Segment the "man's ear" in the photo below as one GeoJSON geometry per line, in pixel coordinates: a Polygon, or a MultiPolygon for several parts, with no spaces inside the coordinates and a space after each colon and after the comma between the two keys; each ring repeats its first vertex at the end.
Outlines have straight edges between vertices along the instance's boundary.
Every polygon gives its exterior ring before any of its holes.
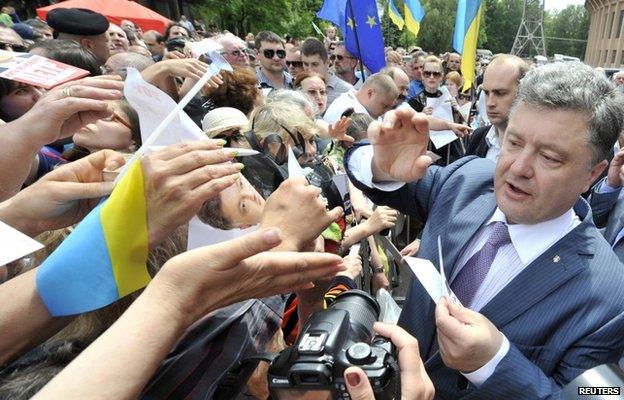
{"type": "Polygon", "coordinates": [[[91,51],[95,48],[94,47],[90,39],[86,38],[81,38],[80,41],[81,46],[86,49],[91,51]]]}
{"type": "Polygon", "coordinates": [[[584,188],[584,192],[588,191],[591,187],[591,186],[605,169],[606,168],[608,167],[609,163],[607,160],[602,160],[602,161],[594,166],[591,170],[590,176],[584,188]]]}
{"type": "Polygon", "coordinates": [[[371,99],[375,93],[375,89],[373,88],[369,88],[367,91],[367,95],[369,99],[371,99]]]}

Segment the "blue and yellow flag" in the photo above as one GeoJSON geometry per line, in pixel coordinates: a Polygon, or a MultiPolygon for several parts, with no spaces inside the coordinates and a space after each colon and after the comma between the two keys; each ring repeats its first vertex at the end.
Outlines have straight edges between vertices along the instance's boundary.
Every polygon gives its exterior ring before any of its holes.
{"type": "Polygon", "coordinates": [[[39,295],[52,316],[62,316],[87,312],[106,306],[129,294],[146,286],[151,281],[147,269],[148,240],[147,215],[141,163],[138,159],[129,168],[108,199],[104,201],[91,211],[69,236],[44,262],[37,271],[36,284],[39,295]]]}
{"type": "Polygon", "coordinates": [[[475,61],[480,21],[484,2],[481,0],[459,0],[453,41],[453,49],[462,55],[461,68],[462,75],[464,79],[464,85],[463,90],[470,88],[475,78],[475,61]]]}
{"type": "Polygon", "coordinates": [[[412,32],[416,36],[418,35],[420,24],[425,14],[425,12],[422,6],[418,0],[404,0],[405,16],[405,24],[408,30],[412,32]]]}
{"type": "Polygon", "coordinates": [[[398,9],[394,1],[395,0],[389,0],[388,5],[388,13],[389,17],[393,23],[397,26],[399,30],[402,30],[405,22],[398,9]]]}
{"type": "Polygon", "coordinates": [[[345,47],[354,57],[361,58],[363,63],[373,74],[385,67],[385,53],[380,21],[375,0],[360,0],[356,2],[352,0],[325,0],[321,9],[316,16],[329,21],[340,27],[344,35],[345,47]]]}

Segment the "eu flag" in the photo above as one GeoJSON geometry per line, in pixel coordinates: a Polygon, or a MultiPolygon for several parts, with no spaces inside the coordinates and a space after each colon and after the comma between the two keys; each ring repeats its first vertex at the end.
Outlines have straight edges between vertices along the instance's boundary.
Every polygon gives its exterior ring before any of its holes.
{"type": "Polygon", "coordinates": [[[364,64],[373,74],[385,67],[385,57],[383,40],[380,21],[375,0],[358,0],[356,4],[349,4],[354,0],[325,0],[321,9],[317,14],[317,17],[331,22],[340,27],[344,35],[346,49],[355,57],[361,57],[364,64]],[[358,46],[361,51],[361,55],[358,50],[358,46]]]}

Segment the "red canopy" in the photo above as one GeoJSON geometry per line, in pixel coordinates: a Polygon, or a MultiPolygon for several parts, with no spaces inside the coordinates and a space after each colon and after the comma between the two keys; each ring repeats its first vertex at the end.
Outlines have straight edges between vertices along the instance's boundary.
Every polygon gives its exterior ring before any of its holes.
{"type": "Polygon", "coordinates": [[[68,0],[60,3],[36,9],[39,19],[45,20],[48,12],[53,9],[58,8],[83,8],[92,10],[100,13],[106,16],[109,21],[120,26],[120,21],[126,19],[131,21],[141,28],[144,32],[148,30],[155,30],[163,34],[167,26],[171,21],[156,12],[133,1],[125,0],[68,0]]]}

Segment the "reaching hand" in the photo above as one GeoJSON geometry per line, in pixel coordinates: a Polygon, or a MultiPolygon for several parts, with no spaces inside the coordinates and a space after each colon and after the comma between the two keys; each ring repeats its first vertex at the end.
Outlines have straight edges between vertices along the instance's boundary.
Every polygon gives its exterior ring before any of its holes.
{"type": "Polygon", "coordinates": [[[354,142],[354,138],[346,134],[347,130],[351,124],[351,119],[343,116],[340,120],[335,122],[336,123],[328,125],[328,135],[333,139],[341,141],[354,142]]]}
{"type": "Polygon", "coordinates": [[[181,254],[168,261],[147,288],[146,292],[156,290],[163,299],[162,306],[170,309],[173,318],[181,319],[190,324],[210,311],[245,299],[258,298],[291,291],[295,288],[308,287],[312,281],[329,278],[344,269],[342,259],[335,255],[323,253],[291,253],[265,252],[281,244],[283,236],[279,229],[261,229],[242,237],[215,245],[204,247],[181,254]]]}
{"type": "Polygon", "coordinates": [[[415,181],[424,176],[428,167],[432,162],[431,158],[425,155],[429,140],[428,118],[417,114],[412,108],[402,108],[386,113],[383,124],[374,122],[369,126],[368,135],[374,148],[374,153],[372,166],[374,180],[379,181],[395,181],[408,182],[415,181]]]}
{"type": "Polygon", "coordinates": [[[462,138],[471,134],[473,130],[470,126],[460,124],[452,122],[449,122],[448,125],[449,125],[449,129],[453,131],[458,137],[462,138]]]}
{"type": "MultiPolygon", "coordinates": [[[[376,322],[373,329],[382,336],[386,337],[393,343],[397,350],[399,364],[401,372],[400,376],[401,384],[401,400],[429,400],[433,399],[435,392],[433,384],[427,374],[421,358],[420,357],[418,341],[408,333],[400,327],[376,322]]],[[[375,400],[373,391],[369,381],[364,371],[358,367],[350,367],[345,370],[344,375],[348,392],[353,400],[375,400]]]]}
{"type": "Polygon", "coordinates": [[[414,241],[409,244],[404,248],[400,252],[402,256],[413,256],[419,251],[420,243],[420,239],[415,239],[414,241]]]}
{"type": "Polygon", "coordinates": [[[143,172],[147,206],[148,228],[149,243],[151,247],[158,244],[178,227],[188,222],[201,208],[204,202],[217,195],[224,189],[235,183],[240,177],[239,173],[243,165],[231,162],[237,154],[230,150],[221,149],[222,143],[216,139],[207,141],[187,142],[170,146],[155,152],[142,159],[143,172]]]}
{"type": "Polygon", "coordinates": [[[298,251],[303,249],[320,235],[323,230],[342,215],[342,209],[337,207],[328,212],[319,196],[321,192],[318,188],[309,185],[304,178],[285,180],[267,199],[260,224],[261,228],[278,227],[283,233],[285,238],[281,248],[285,250],[298,251]]]}
{"type": "Polygon", "coordinates": [[[624,181],[624,149],[621,149],[614,157],[609,165],[607,176],[607,184],[614,188],[620,188],[624,181]]]}
{"type": "Polygon", "coordinates": [[[361,275],[362,271],[362,258],[358,255],[348,255],[342,258],[346,269],[336,275],[341,275],[349,277],[353,280],[357,277],[361,275]]]}
{"type": "Polygon", "coordinates": [[[367,225],[369,229],[368,231],[368,235],[372,235],[377,233],[385,229],[393,228],[399,215],[398,211],[386,206],[378,206],[373,212],[369,219],[363,223],[367,225]]]}
{"type": "Polygon", "coordinates": [[[48,230],[60,229],[77,223],[97,205],[101,197],[110,194],[113,188],[113,182],[104,182],[103,177],[104,168],[115,169],[125,163],[121,155],[110,150],[103,150],[71,163],[62,166],[49,173],[29,187],[21,191],[13,197],[2,203],[0,215],[5,216],[10,221],[16,221],[9,224],[21,230],[28,235],[33,236],[48,230]]]}
{"type": "Polygon", "coordinates": [[[38,149],[44,145],[72,135],[82,127],[103,118],[109,117],[111,113],[105,100],[116,100],[122,97],[123,82],[116,76],[101,76],[86,78],[64,84],[51,90],[41,97],[33,107],[20,118],[11,123],[24,132],[24,140],[27,140],[38,149]]]}

